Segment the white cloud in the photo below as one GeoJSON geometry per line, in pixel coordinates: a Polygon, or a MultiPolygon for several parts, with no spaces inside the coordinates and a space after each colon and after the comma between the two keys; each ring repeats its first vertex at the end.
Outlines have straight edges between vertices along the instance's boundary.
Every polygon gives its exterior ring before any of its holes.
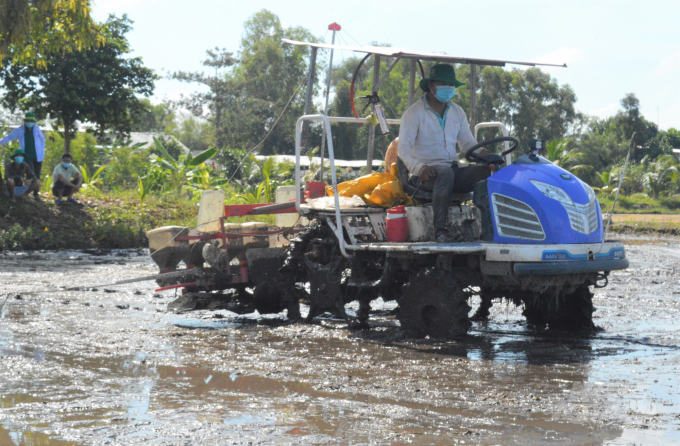
{"type": "Polygon", "coordinates": [[[602,108],[589,111],[587,114],[601,119],[606,118],[612,116],[618,112],[620,106],[619,102],[615,102],[606,106],[602,108]]]}
{"type": "Polygon", "coordinates": [[[564,47],[545,55],[538,57],[531,62],[542,63],[558,64],[560,65],[566,63],[569,67],[578,60],[583,58],[585,56],[585,52],[578,48],[570,48],[564,47]]]}

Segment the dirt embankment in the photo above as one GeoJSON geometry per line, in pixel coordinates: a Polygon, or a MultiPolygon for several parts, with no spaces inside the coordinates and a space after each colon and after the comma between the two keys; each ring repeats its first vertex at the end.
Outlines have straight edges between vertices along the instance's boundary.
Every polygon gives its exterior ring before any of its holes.
{"type": "Polygon", "coordinates": [[[0,198],[0,250],[83,249],[93,248],[112,249],[147,247],[146,231],[158,226],[175,223],[179,220],[195,219],[196,210],[168,203],[148,205],[137,200],[128,200],[106,197],[99,199],[84,197],[77,204],[69,203],[58,205],[51,201],[46,194],[41,194],[44,201],[35,201],[31,196],[13,203],[4,198],[0,198]]]}

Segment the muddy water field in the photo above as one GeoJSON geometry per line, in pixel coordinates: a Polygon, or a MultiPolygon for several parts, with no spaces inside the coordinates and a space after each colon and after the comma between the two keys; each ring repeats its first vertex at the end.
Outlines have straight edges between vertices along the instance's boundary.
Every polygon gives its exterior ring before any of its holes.
{"type": "Polygon", "coordinates": [[[494,304],[489,322],[475,322],[468,337],[455,340],[409,339],[392,314],[394,302],[374,302],[370,330],[360,330],[332,317],[318,319],[312,324],[286,322],[284,315],[260,317],[257,313],[239,316],[227,310],[174,313],[165,310],[175,297],[174,292],[154,293],[154,282],[64,292],[65,287],[99,284],[156,273],[145,251],[82,252],[78,251],[0,253],[0,304],[7,299],[0,313],[0,445],[75,445],[370,444],[597,445],[680,444],[680,238],[653,239],[627,238],[631,268],[611,275],[609,288],[595,290],[596,323],[602,330],[590,335],[537,331],[526,326],[520,309],[505,303],[494,304]]]}

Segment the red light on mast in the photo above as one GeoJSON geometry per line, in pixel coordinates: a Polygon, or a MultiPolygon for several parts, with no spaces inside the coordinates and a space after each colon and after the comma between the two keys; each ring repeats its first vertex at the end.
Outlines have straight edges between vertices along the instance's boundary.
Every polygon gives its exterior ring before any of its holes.
{"type": "Polygon", "coordinates": [[[341,26],[335,22],[328,26],[328,30],[336,31],[340,31],[341,30],[341,26]]]}

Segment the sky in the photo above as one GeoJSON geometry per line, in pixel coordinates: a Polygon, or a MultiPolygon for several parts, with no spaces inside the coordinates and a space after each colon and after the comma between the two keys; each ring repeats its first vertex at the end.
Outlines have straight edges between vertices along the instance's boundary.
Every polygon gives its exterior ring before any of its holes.
{"type": "MultiPolygon", "coordinates": [[[[568,68],[545,68],[561,84],[570,84],[577,95],[577,109],[587,114],[602,117],[611,116],[620,109],[620,100],[628,93],[634,93],[640,101],[642,114],[650,121],[659,123],[661,129],[680,128],[680,0],[568,0],[430,0],[426,2],[395,0],[391,1],[261,0],[241,1],[223,0],[96,0],[92,11],[96,20],[103,21],[111,14],[127,14],[134,22],[134,29],[128,36],[134,55],[142,57],[146,66],[163,76],[175,71],[202,71],[206,50],[217,46],[238,53],[244,22],[259,10],[267,9],[278,15],[284,26],[301,26],[330,43],[329,24],[336,22],[342,26],[337,41],[363,45],[378,42],[412,50],[445,53],[458,56],[568,64],[568,68]]],[[[192,85],[164,78],[157,83],[154,102],[171,99],[196,90],[192,85]]],[[[334,62],[351,56],[346,52],[334,54],[334,62]]]]}

